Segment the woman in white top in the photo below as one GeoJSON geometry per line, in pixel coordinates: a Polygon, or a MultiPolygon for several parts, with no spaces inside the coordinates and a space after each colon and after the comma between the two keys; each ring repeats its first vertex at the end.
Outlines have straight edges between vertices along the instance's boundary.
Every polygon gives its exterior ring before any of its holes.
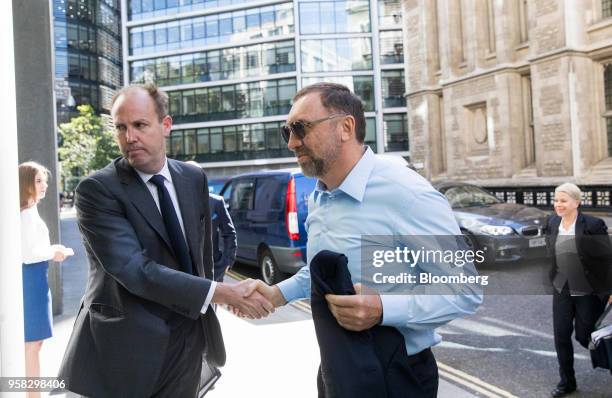
{"type": "Polygon", "coordinates": [[[547,224],[548,244],[553,255],[550,273],[550,277],[553,287],[553,318],[554,340],[559,366],[560,382],[550,394],[554,397],[561,397],[570,394],[576,390],[576,382],[573,364],[573,356],[572,334],[575,329],[575,339],[587,349],[591,334],[594,330],[596,320],[602,314],[611,289],[610,283],[612,254],[612,248],[605,223],[602,219],[584,214],[579,211],[581,199],[581,191],[575,184],[565,183],[555,188],[554,208],[556,214],[550,217],[547,224]]]}
{"type": "MultiPolygon", "coordinates": [[[[21,225],[22,263],[23,289],[26,373],[26,377],[36,377],[40,375],[39,353],[43,340],[52,336],[52,323],[51,300],[47,277],[49,260],[60,262],[73,252],[62,245],[51,245],[48,228],[39,215],[36,204],[45,196],[49,171],[43,166],[34,162],[26,162],[19,165],[21,225]]],[[[40,394],[31,393],[27,395],[34,398],[40,394]]]]}

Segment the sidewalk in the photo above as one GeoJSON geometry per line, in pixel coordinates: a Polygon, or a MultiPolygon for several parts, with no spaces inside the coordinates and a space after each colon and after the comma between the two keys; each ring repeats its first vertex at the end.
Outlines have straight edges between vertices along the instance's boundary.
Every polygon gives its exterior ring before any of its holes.
{"type": "MultiPolygon", "coordinates": [[[[206,394],[212,398],[225,398],[241,396],[276,398],[286,397],[289,390],[295,398],[308,398],[317,396],[316,385],[316,375],[320,360],[314,327],[309,315],[289,306],[280,309],[269,318],[255,321],[239,319],[222,309],[218,311],[224,337],[228,360],[226,366],[221,369],[222,375],[214,390],[206,394]]],[[[74,249],[76,255],[62,264],[63,276],[64,314],[54,318],[54,337],[44,342],[41,354],[41,376],[56,376],[69,338],[81,298],[85,289],[87,278],[87,263],[84,249],[80,241],[73,214],[67,212],[62,214],[61,226],[62,230],[62,243],[74,249]]],[[[475,396],[467,391],[440,378],[439,397],[458,398],[470,398],[475,396]]],[[[70,394],[52,395],[52,397],[74,397],[70,394]]]]}

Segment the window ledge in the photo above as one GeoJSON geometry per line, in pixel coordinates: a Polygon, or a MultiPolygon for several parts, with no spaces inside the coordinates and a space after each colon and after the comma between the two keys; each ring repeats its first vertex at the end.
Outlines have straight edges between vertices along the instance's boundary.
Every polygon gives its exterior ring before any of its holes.
{"type": "Polygon", "coordinates": [[[515,47],[516,52],[517,51],[522,50],[528,48],[529,48],[529,42],[527,41],[524,42],[520,43],[515,47]]]}
{"type": "Polygon", "coordinates": [[[591,25],[586,29],[587,33],[591,33],[595,31],[599,30],[612,26],[612,17],[607,17],[609,18],[602,19],[596,22],[591,25]]]}

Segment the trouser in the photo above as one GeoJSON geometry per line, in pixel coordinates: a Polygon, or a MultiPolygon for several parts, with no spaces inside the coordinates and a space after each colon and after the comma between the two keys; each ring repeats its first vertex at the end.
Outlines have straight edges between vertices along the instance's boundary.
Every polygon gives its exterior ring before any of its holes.
{"type": "Polygon", "coordinates": [[[576,382],[573,364],[574,360],[572,339],[571,341],[572,332],[575,330],[575,338],[583,347],[588,348],[591,333],[593,332],[595,323],[605,308],[605,302],[601,297],[594,295],[571,296],[567,284],[560,293],[555,289],[553,296],[553,316],[554,338],[555,347],[559,364],[560,384],[564,385],[575,386],[576,382]]]}
{"type": "MultiPolygon", "coordinates": [[[[423,398],[436,398],[438,389],[439,380],[437,363],[431,349],[428,348],[414,355],[409,355],[407,359],[407,365],[405,368],[409,369],[408,382],[404,384],[401,391],[393,390],[393,386],[387,386],[388,390],[386,394],[382,392],[380,396],[423,398]]],[[[319,367],[317,378],[318,398],[350,398],[348,397],[333,397],[333,395],[326,391],[322,376],[321,367],[319,367]]]]}
{"type": "Polygon", "coordinates": [[[169,397],[192,398],[196,397],[200,380],[202,364],[202,358],[204,346],[204,337],[201,325],[198,320],[187,320],[171,332],[167,349],[161,371],[156,383],[155,391],[152,397],[159,398],[169,397]]]}

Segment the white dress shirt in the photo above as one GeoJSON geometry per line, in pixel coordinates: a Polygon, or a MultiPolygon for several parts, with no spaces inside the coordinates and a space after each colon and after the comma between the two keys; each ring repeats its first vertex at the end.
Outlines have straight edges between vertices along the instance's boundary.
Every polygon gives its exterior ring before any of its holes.
{"type": "MultiPolygon", "coordinates": [[[[172,181],[172,177],[169,171],[167,159],[166,159],[163,167],[157,174],[164,177],[164,187],[167,189],[174,207],[185,241],[187,241],[182,217],[175,188],[172,181]]],[[[161,216],[161,212],[157,188],[150,180],[155,175],[145,173],[137,169],[135,169],[137,173],[151,193],[161,216]]],[[[211,285],[200,313],[205,313],[213,297],[217,282],[211,281],[211,285]]]]}
{"type": "Polygon", "coordinates": [[[49,230],[39,214],[36,205],[34,205],[21,211],[21,247],[22,263],[27,264],[31,264],[51,260],[54,255],[54,251],[51,246],[49,236],[49,230]]]}

